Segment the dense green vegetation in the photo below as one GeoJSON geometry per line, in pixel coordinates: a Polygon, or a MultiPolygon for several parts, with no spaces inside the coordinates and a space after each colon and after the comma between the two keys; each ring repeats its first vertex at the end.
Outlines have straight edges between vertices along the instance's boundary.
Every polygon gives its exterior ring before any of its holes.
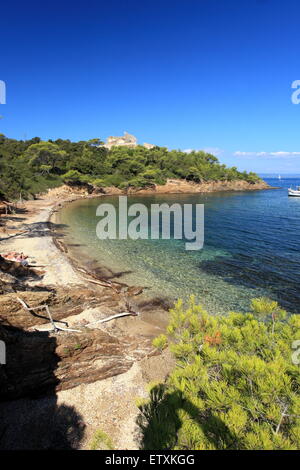
{"type": "Polygon", "coordinates": [[[219,163],[217,157],[202,151],[187,153],[177,150],[168,151],[166,148],[156,147],[149,149],[139,146],[135,148],[121,147],[113,147],[110,151],[102,146],[102,142],[98,138],[87,141],[71,142],[70,140],[42,141],[38,137],[25,141],[20,141],[7,138],[0,133],[0,196],[7,198],[17,198],[21,194],[25,197],[44,191],[48,188],[57,186],[65,182],[69,184],[90,184],[98,187],[115,186],[120,188],[135,187],[142,187],[156,183],[163,184],[167,178],[183,178],[195,182],[225,180],[244,180],[253,183],[259,180],[258,176],[253,173],[239,172],[235,167],[229,168],[219,163]]]}
{"type": "Polygon", "coordinates": [[[300,315],[294,315],[286,319],[286,313],[280,309],[277,303],[263,298],[254,300],[249,314],[231,313],[227,316],[212,316],[195,304],[192,297],[188,309],[185,309],[180,301],[171,312],[170,324],[167,331],[168,337],[162,335],[154,341],[155,346],[162,350],[168,343],[176,360],[176,366],[165,384],[151,385],[150,400],[139,404],[141,412],[139,423],[143,437],[143,449],[188,449],[192,450],[213,449],[285,449],[300,449],[300,378],[298,361],[300,354],[292,349],[293,342],[300,339],[300,315]]]}

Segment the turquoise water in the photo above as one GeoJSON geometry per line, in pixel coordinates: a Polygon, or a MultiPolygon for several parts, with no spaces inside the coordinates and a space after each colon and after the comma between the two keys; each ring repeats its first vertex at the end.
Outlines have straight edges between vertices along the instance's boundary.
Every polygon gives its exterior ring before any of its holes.
{"type": "Polygon", "coordinates": [[[83,262],[94,261],[100,266],[108,266],[107,276],[131,284],[147,286],[146,295],[174,299],[180,297],[187,298],[189,294],[194,294],[200,302],[212,312],[223,312],[231,310],[247,310],[251,298],[264,295],[277,300],[291,312],[300,312],[299,268],[300,258],[300,198],[287,198],[287,188],[292,184],[300,184],[300,180],[276,180],[268,179],[269,184],[282,187],[278,189],[250,192],[227,192],[207,194],[188,194],[133,196],[128,198],[128,205],[137,202],[142,203],[149,207],[153,203],[203,203],[205,207],[205,239],[204,248],[199,251],[186,251],[184,240],[99,240],[96,236],[96,226],[99,220],[96,216],[96,209],[100,203],[109,202],[118,207],[118,197],[109,197],[77,201],[65,207],[60,214],[60,221],[67,226],[65,231],[66,241],[83,262]]]}

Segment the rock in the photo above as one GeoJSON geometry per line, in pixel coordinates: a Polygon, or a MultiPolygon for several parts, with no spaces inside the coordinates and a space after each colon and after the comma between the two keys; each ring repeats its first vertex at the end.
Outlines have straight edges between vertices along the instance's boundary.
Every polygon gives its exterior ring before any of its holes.
{"type": "Polygon", "coordinates": [[[0,326],[0,339],[6,343],[6,364],[0,367],[0,401],[24,397],[35,397],[75,387],[81,384],[94,382],[123,373],[129,369],[135,360],[141,359],[153,351],[150,340],[145,339],[137,344],[134,338],[127,336],[120,338],[112,336],[105,331],[85,329],[80,333],[66,333],[56,334],[45,332],[25,332],[16,328],[0,326]]]}
{"type": "MultiPolygon", "coordinates": [[[[64,288],[52,289],[36,291],[20,291],[0,296],[0,323],[7,325],[25,329],[37,325],[48,323],[49,319],[44,310],[37,311],[31,314],[25,310],[16,299],[18,295],[30,308],[47,304],[50,308],[54,320],[59,320],[66,317],[80,313],[85,309],[99,304],[107,299],[99,298],[99,295],[93,290],[79,285],[78,288],[64,288]]],[[[111,301],[110,297],[107,302],[111,301]]]]}
{"type": "Polygon", "coordinates": [[[74,387],[83,383],[91,383],[97,380],[101,380],[127,371],[131,366],[133,361],[128,358],[127,350],[129,346],[125,343],[105,332],[101,330],[88,330],[79,334],[66,334],[57,338],[57,344],[56,353],[61,359],[55,374],[59,381],[56,390],[62,390],[74,387]]]}
{"type": "Polygon", "coordinates": [[[128,287],[127,292],[128,295],[131,296],[136,296],[142,293],[144,288],[140,286],[130,286],[132,287],[128,287]]]}
{"type": "Polygon", "coordinates": [[[0,270],[0,295],[13,292],[19,287],[20,287],[20,282],[13,276],[9,274],[1,272],[0,270]]]}
{"type": "Polygon", "coordinates": [[[54,374],[59,358],[55,353],[56,343],[55,338],[51,338],[48,334],[36,333],[27,333],[15,328],[9,327],[7,328],[0,326],[0,340],[4,341],[6,346],[6,364],[0,367],[0,400],[9,400],[23,396],[32,396],[37,393],[40,394],[54,388],[58,381],[54,374]]]}
{"type": "Polygon", "coordinates": [[[54,295],[51,291],[49,292],[45,291],[39,292],[23,291],[25,292],[12,293],[0,296],[0,323],[4,325],[20,328],[27,328],[34,325],[37,325],[50,322],[45,312],[42,310],[36,314],[31,314],[25,311],[16,298],[18,295],[29,307],[33,307],[44,304],[50,304],[54,295]]]}

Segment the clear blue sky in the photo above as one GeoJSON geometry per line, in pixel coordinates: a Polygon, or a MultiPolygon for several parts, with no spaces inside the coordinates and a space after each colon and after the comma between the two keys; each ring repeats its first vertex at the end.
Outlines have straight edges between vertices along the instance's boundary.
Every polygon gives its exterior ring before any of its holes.
{"type": "Polygon", "coordinates": [[[7,103],[0,106],[0,131],[9,137],[18,138],[39,136],[44,139],[67,138],[74,140],[120,135],[125,130],[136,135],[140,142],[148,142],[173,148],[190,149],[214,149],[221,161],[249,170],[287,173],[300,172],[300,106],[291,103],[291,83],[300,78],[300,27],[300,0],[122,0],[74,2],[61,1],[29,2],[3,2],[1,6],[1,47],[0,80],[5,80],[7,87],[7,103]]]}

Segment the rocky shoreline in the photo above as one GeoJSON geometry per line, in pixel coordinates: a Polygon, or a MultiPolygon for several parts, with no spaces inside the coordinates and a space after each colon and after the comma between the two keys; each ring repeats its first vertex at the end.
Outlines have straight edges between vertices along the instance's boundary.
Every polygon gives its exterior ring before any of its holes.
{"type": "Polygon", "coordinates": [[[145,396],[147,383],[152,380],[163,379],[170,368],[171,357],[158,356],[152,345],[152,339],[162,331],[157,325],[144,320],[143,316],[128,316],[105,323],[96,323],[105,318],[123,312],[136,311],[137,305],[136,298],[141,290],[116,283],[105,284],[69,261],[64,252],[59,227],[48,219],[60,206],[83,195],[74,193],[69,198],[55,190],[35,201],[29,201],[20,213],[7,218],[6,231],[1,240],[1,253],[13,250],[29,254],[30,268],[21,268],[18,263],[3,260],[0,281],[0,339],[6,343],[7,363],[0,367],[0,449],[53,448],[88,448],[94,433],[99,429],[109,434],[119,449],[136,449],[139,445],[134,433],[136,416],[138,412],[133,397],[145,396]],[[37,311],[32,315],[19,304],[17,297],[21,298],[30,308],[47,304],[57,325],[78,331],[50,332],[51,326],[45,312],[37,311]],[[70,414],[69,427],[75,431],[69,437],[70,429],[65,429],[70,414]],[[61,433],[61,443],[57,441],[57,434],[61,433]],[[123,425],[124,433],[118,432],[123,425]]]}
{"type": "Polygon", "coordinates": [[[269,189],[271,188],[267,183],[263,181],[256,183],[250,183],[244,180],[228,181],[220,181],[196,183],[186,180],[168,179],[166,184],[162,185],[155,185],[154,187],[142,189],[129,189],[128,194],[144,194],[157,193],[161,194],[200,193],[220,192],[229,191],[251,191],[269,189]]]}
{"type": "Polygon", "coordinates": [[[126,189],[120,189],[116,187],[96,187],[90,184],[82,184],[82,190],[89,197],[105,195],[135,195],[139,194],[143,195],[148,194],[183,194],[219,192],[232,191],[252,191],[269,189],[273,189],[263,180],[255,183],[251,183],[244,180],[226,181],[217,181],[196,183],[192,181],[175,179],[167,179],[166,183],[162,185],[154,184],[149,184],[149,186],[140,188],[130,187],[126,189]]]}

